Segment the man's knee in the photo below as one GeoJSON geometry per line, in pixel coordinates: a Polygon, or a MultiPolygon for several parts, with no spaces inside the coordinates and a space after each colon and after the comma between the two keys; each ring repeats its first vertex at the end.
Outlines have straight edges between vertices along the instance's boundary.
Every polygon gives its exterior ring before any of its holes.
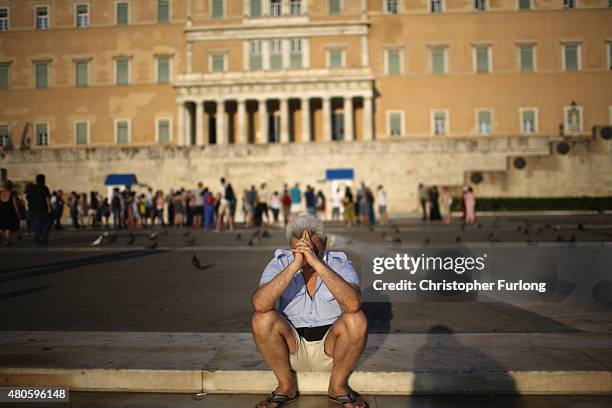
{"type": "Polygon", "coordinates": [[[343,327],[351,336],[356,337],[363,337],[366,335],[368,326],[367,319],[364,313],[361,310],[356,313],[342,313],[342,321],[343,327]]]}
{"type": "Polygon", "coordinates": [[[263,333],[261,332],[268,333],[272,331],[280,329],[280,319],[278,313],[275,311],[271,311],[267,312],[255,312],[252,317],[252,326],[254,334],[263,333]]]}

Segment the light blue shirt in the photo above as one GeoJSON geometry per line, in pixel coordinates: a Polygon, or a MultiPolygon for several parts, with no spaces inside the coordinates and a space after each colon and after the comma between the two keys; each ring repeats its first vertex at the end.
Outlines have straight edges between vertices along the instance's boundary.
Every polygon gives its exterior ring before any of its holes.
{"type": "MultiPolygon", "coordinates": [[[[297,328],[304,327],[315,327],[333,324],[343,312],[334,296],[318,276],[312,299],[307,291],[303,275],[300,269],[281,296],[276,306],[277,310],[297,328]]],[[[351,262],[343,252],[330,252],[326,251],[323,260],[328,266],[348,283],[359,286],[361,280],[351,262]]],[[[266,284],[279,274],[293,261],[294,257],[291,251],[283,249],[277,249],[272,260],[267,265],[260,279],[260,285],[266,284]]]]}

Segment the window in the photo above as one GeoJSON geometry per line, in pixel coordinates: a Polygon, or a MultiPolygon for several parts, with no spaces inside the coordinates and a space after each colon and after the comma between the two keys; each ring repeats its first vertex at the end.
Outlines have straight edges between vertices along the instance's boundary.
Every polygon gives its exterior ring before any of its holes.
{"type": "Polygon", "coordinates": [[[0,125],[0,147],[8,147],[10,144],[10,130],[8,126],[9,125],[0,125]]]}
{"type": "Polygon", "coordinates": [[[519,10],[531,10],[532,6],[531,5],[531,0],[518,0],[518,6],[519,10]]]}
{"type": "Polygon", "coordinates": [[[447,72],[446,63],[446,47],[433,47],[430,49],[431,55],[431,72],[434,74],[444,74],[447,72]]]}
{"type": "Polygon", "coordinates": [[[534,108],[520,108],[521,134],[530,134],[537,133],[537,110],[534,108]]]}
{"type": "Polygon", "coordinates": [[[222,0],[212,0],[212,10],[211,14],[212,18],[223,18],[224,14],[224,1],[222,0]]]}
{"type": "Polygon", "coordinates": [[[575,0],[564,0],[564,8],[567,9],[572,9],[576,8],[576,4],[575,0]]]}
{"type": "Polygon", "coordinates": [[[10,87],[10,64],[4,63],[5,64],[0,64],[0,89],[9,89],[10,87]]]}
{"type": "Polygon", "coordinates": [[[399,136],[405,134],[404,127],[404,112],[400,111],[391,111],[387,113],[387,135],[392,136],[399,136]]]}
{"type": "Polygon", "coordinates": [[[535,70],[534,50],[534,46],[528,45],[519,46],[519,64],[521,72],[534,72],[535,70]]]}
{"type": "Polygon", "coordinates": [[[398,0],[385,0],[385,11],[387,14],[391,14],[393,15],[398,14],[399,10],[399,5],[398,0]]]}
{"type": "Polygon", "coordinates": [[[210,57],[210,71],[213,72],[221,72],[225,71],[225,54],[212,54],[210,57]]]}
{"type": "Polygon", "coordinates": [[[169,118],[158,118],[156,122],[157,122],[156,131],[157,136],[156,138],[158,143],[169,143],[171,140],[171,123],[169,118]]]}
{"type": "Polygon", "coordinates": [[[580,46],[577,44],[567,44],[563,46],[563,69],[566,71],[576,71],[580,70],[580,46]]]}
{"type": "Polygon", "coordinates": [[[35,87],[40,89],[48,87],[48,63],[44,62],[39,63],[35,63],[35,87]]]}
{"type": "Polygon", "coordinates": [[[302,68],[302,39],[290,39],[290,68],[302,68]]]}
{"type": "Polygon", "coordinates": [[[9,8],[7,7],[0,7],[0,31],[8,31],[10,26],[9,21],[9,8]]]}
{"type": "Polygon", "coordinates": [[[301,0],[290,0],[289,7],[290,5],[290,15],[294,16],[298,16],[301,15],[301,0]]]}
{"type": "Polygon", "coordinates": [[[75,84],[77,87],[82,86],[88,86],[88,81],[89,77],[88,72],[88,65],[89,65],[87,61],[75,61],[75,84]]]}
{"type": "Polygon", "coordinates": [[[129,84],[130,75],[129,68],[130,68],[129,59],[125,58],[122,58],[115,60],[115,65],[116,85],[124,85],[129,84]]]}
{"type": "Polygon", "coordinates": [[[76,22],[75,20],[76,27],[88,27],[89,25],[89,20],[88,5],[86,4],[80,4],[76,5],[76,22]]]}
{"type": "Polygon", "coordinates": [[[280,16],[281,14],[281,0],[270,0],[270,15],[273,16],[280,16]]]}
{"type": "Polygon", "coordinates": [[[486,0],[474,0],[474,10],[477,11],[486,11],[487,9],[487,4],[486,0]]]}
{"type": "Polygon", "coordinates": [[[386,57],[385,64],[386,62],[385,70],[386,75],[400,75],[402,72],[402,49],[385,49],[386,57]]]}
{"type": "Polygon", "coordinates": [[[328,50],[328,67],[331,68],[340,68],[344,67],[344,50],[342,49],[332,49],[328,50]]]}
{"type": "Polygon", "coordinates": [[[170,0],[157,0],[157,22],[160,23],[169,23],[170,21],[170,0]]]}
{"type": "Polygon", "coordinates": [[[117,2],[116,5],[116,24],[119,25],[125,25],[129,24],[129,3],[127,2],[117,2]]]}
{"type": "Polygon", "coordinates": [[[447,112],[443,110],[437,110],[432,112],[432,133],[435,135],[446,135],[448,131],[447,120],[447,112]]]}
{"type": "Polygon", "coordinates": [[[115,122],[115,139],[117,144],[128,144],[130,141],[130,123],[128,119],[116,119],[115,122]]]}
{"type": "Polygon", "coordinates": [[[492,124],[492,112],[489,110],[476,110],[477,128],[477,133],[480,135],[487,135],[491,134],[492,124]]]}
{"type": "Polygon", "coordinates": [[[443,0],[430,0],[430,11],[433,13],[439,13],[443,12],[443,0]]]}
{"type": "Polygon", "coordinates": [[[89,143],[89,121],[76,121],[75,124],[75,143],[78,145],[84,145],[89,143]]]}
{"type": "Polygon", "coordinates": [[[474,48],[475,62],[475,69],[476,73],[490,73],[490,47],[486,46],[478,47],[474,48]]]}
{"type": "Polygon", "coordinates": [[[45,30],[49,28],[49,7],[47,6],[38,6],[35,8],[36,18],[36,29],[41,30],[45,30]]]}
{"type": "Polygon", "coordinates": [[[261,15],[261,8],[262,10],[261,0],[250,0],[250,16],[253,17],[260,17],[261,15]]]}
{"type": "Polygon", "coordinates": [[[282,57],[283,57],[282,52],[282,43],[281,39],[272,39],[269,44],[270,50],[270,69],[281,69],[283,64],[282,57]]]}
{"type": "Polygon", "coordinates": [[[608,69],[611,70],[612,70],[612,43],[608,43],[607,46],[608,56],[607,60],[608,64],[608,69]]]}
{"type": "Polygon", "coordinates": [[[341,12],[341,0],[328,0],[328,14],[340,14],[341,12]]]}
{"type": "Polygon", "coordinates": [[[252,70],[258,70],[262,69],[262,40],[254,40],[249,42],[249,68],[252,70]]]}
{"type": "Polygon", "coordinates": [[[157,83],[161,84],[170,83],[170,57],[157,57],[157,83]]]}
{"type": "Polygon", "coordinates": [[[47,123],[37,123],[35,126],[35,142],[37,146],[46,146],[49,144],[49,140],[48,125],[47,123]]]}
{"type": "Polygon", "coordinates": [[[582,114],[583,108],[579,106],[568,106],[564,108],[564,128],[566,134],[573,134],[582,132],[582,114]]]}

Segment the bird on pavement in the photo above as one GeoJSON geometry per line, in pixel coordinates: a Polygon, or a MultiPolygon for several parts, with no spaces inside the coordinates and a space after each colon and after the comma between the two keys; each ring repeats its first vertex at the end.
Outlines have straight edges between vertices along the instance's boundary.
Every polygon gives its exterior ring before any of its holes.
{"type": "Polygon", "coordinates": [[[158,235],[158,232],[152,232],[149,237],[152,241],[153,240],[157,239],[158,235]]]}
{"type": "Polygon", "coordinates": [[[455,242],[459,243],[459,242],[463,241],[462,240],[460,236],[457,236],[455,240],[455,242]]]}
{"type": "Polygon", "coordinates": [[[129,236],[129,240],[127,245],[131,245],[135,242],[135,238],[134,234],[130,232],[129,236]]]}
{"type": "Polygon", "coordinates": [[[393,228],[395,233],[398,234],[400,233],[400,229],[398,225],[397,224],[393,224],[392,228],[393,228]]]}
{"type": "Polygon", "coordinates": [[[566,242],[564,238],[562,236],[558,235],[557,234],[555,241],[556,242],[566,242]]]}
{"type": "Polygon", "coordinates": [[[262,237],[265,238],[269,238],[271,237],[270,233],[266,230],[264,230],[262,234],[262,237]]]}
{"type": "Polygon", "coordinates": [[[242,237],[241,233],[239,233],[237,234],[235,239],[237,240],[241,240],[242,238],[242,237]]]}
{"type": "Polygon", "coordinates": [[[197,240],[196,239],[194,236],[193,238],[192,238],[188,240],[187,241],[188,244],[193,245],[195,244],[197,240]]]}
{"type": "Polygon", "coordinates": [[[429,237],[427,237],[424,242],[423,245],[427,245],[431,243],[431,238],[429,237]]]}
{"type": "Polygon", "coordinates": [[[111,235],[109,239],[109,242],[114,243],[116,240],[118,236],[116,233],[115,233],[111,235]]]}
{"type": "Polygon", "coordinates": [[[253,244],[253,239],[250,239],[248,243],[248,246],[253,246],[254,242],[253,244]]]}
{"type": "Polygon", "coordinates": [[[573,235],[566,241],[569,242],[576,242],[577,240],[576,241],[576,237],[577,236],[573,235]]]}
{"type": "Polygon", "coordinates": [[[154,242],[146,248],[153,250],[157,248],[158,244],[158,242],[156,241],[154,242]]]}
{"type": "Polygon", "coordinates": [[[104,240],[104,236],[102,235],[101,235],[97,237],[96,240],[93,241],[92,246],[98,246],[102,244],[104,240]]]}
{"type": "Polygon", "coordinates": [[[392,242],[395,243],[401,243],[402,241],[403,240],[399,237],[394,237],[396,238],[393,238],[392,242]]]}
{"type": "Polygon", "coordinates": [[[187,230],[181,235],[185,237],[186,237],[190,235],[190,231],[188,230],[187,230]]]}
{"type": "Polygon", "coordinates": [[[191,264],[196,268],[199,269],[201,268],[201,264],[195,253],[194,253],[191,260],[191,264]]]}

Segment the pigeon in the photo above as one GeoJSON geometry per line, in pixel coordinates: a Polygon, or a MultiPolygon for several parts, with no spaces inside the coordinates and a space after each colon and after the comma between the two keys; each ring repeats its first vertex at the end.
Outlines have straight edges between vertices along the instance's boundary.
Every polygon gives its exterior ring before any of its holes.
{"type": "Polygon", "coordinates": [[[491,231],[487,236],[487,238],[486,236],[487,241],[491,241],[494,237],[494,235],[491,231]]]}
{"type": "Polygon", "coordinates": [[[161,230],[160,234],[163,235],[167,235],[168,231],[168,230],[164,228],[164,229],[161,230]]]}
{"type": "Polygon", "coordinates": [[[242,237],[241,233],[239,233],[237,234],[235,239],[237,240],[241,240],[242,238],[242,237]]]}
{"type": "Polygon", "coordinates": [[[261,231],[262,230],[258,229],[254,232],[253,233],[251,237],[254,239],[257,238],[261,235],[261,231]]]}
{"type": "Polygon", "coordinates": [[[576,242],[576,237],[577,236],[573,235],[566,241],[569,242],[576,242]]]}
{"type": "Polygon", "coordinates": [[[583,230],[585,229],[584,224],[581,223],[577,225],[577,229],[579,230],[583,230]]]}
{"type": "Polygon", "coordinates": [[[394,237],[396,238],[393,238],[392,242],[395,243],[401,243],[402,241],[402,239],[398,237],[394,237]]]}
{"type": "Polygon", "coordinates": [[[374,230],[373,226],[369,226],[368,228],[370,232],[373,232],[374,230]]]}
{"type": "Polygon", "coordinates": [[[271,237],[270,233],[266,230],[264,230],[262,234],[262,237],[266,238],[270,238],[271,237]]]}
{"type": "Polygon", "coordinates": [[[153,250],[157,248],[158,244],[158,242],[156,241],[154,242],[146,248],[153,250]]]}
{"type": "Polygon", "coordinates": [[[395,223],[393,226],[393,228],[395,233],[398,234],[400,233],[400,230],[399,225],[398,227],[395,223]]]}
{"type": "Polygon", "coordinates": [[[529,228],[526,227],[523,231],[523,232],[525,235],[529,235],[530,233],[530,232],[529,228]]]}
{"type": "Polygon", "coordinates": [[[519,225],[516,229],[516,231],[521,232],[523,231],[523,227],[519,225]]]}
{"type": "Polygon", "coordinates": [[[427,237],[424,242],[423,245],[427,245],[431,243],[431,238],[429,237],[427,237]]]}
{"type": "Polygon", "coordinates": [[[109,239],[109,242],[114,243],[116,240],[118,236],[116,233],[115,233],[111,235],[109,239]]]}
{"type": "Polygon", "coordinates": [[[483,225],[479,223],[477,223],[477,227],[478,229],[482,229],[483,227],[483,225]]]}
{"type": "Polygon", "coordinates": [[[543,227],[539,227],[536,229],[536,233],[539,234],[541,234],[542,233],[544,228],[543,227]]]}
{"type": "Polygon", "coordinates": [[[153,240],[157,239],[158,235],[158,232],[152,232],[149,237],[152,241],[153,240]]]}
{"type": "Polygon", "coordinates": [[[99,235],[96,240],[93,241],[92,246],[98,246],[102,244],[104,239],[104,237],[103,235],[99,235]]]}
{"type": "Polygon", "coordinates": [[[197,241],[196,238],[192,238],[188,240],[187,239],[187,243],[191,245],[194,245],[196,242],[197,241]]]}
{"type": "Polygon", "coordinates": [[[248,246],[253,246],[253,239],[250,239],[248,243],[248,246]]]}
{"type": "Polygon", "coordinates": [[[457,236],[455,240],[455,242],[459,243],[459,242],[463,241],[462,240],[460,236],[457,236]]]}
{"type": "Polygon", "coordinates": [[[196,268],[199,269],[201,268],[201,264],[195,253],[194,253],[191,260],[191,264],[196,268]]]}
{"type": "Polygon", "coordinates": [[[392,239],[391,235],[385,232],[384,231],[381,235],[382,239],[386,241],[391,241],[392,239]]]}
{"type": "Polygon", "coordinates": [[[127,245],[131,245],[135,242],[135,238],[134,234],[130,232],[129,236],[130,238],[127,245]]]}
{"type": "Polygon", "coordinates": [[[188,230],[187,230],[181,235],[185,237],[186,237],[190,235],[190,231],[188,230]]]}
{"type": "Polygon", "coordinates": [[[564,238],[559,235],[557,235],[555,241],[556,242],[566,242],[564,238]]]}

